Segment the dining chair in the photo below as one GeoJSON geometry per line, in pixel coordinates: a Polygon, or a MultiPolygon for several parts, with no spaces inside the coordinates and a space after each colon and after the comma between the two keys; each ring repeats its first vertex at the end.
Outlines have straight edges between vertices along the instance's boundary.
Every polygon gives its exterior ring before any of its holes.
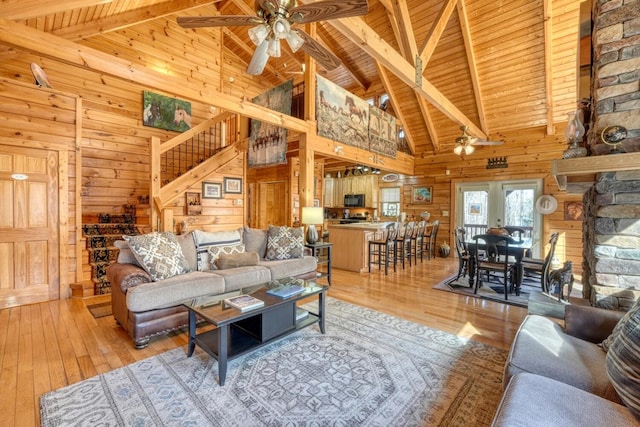
{"type": "Polygon", "coordinates": [[[551,272],[551,264],[554,256],[559,234],[558,232],[553,232],[549,241],[549,251],[544,259],[525,257],[522,260],[522,265],[525,275],[536,278],[540,281],[541,288],[543,292],[548,293],[549,291],[549,280],[551,272]]]}
{"type": "Polygon", "coordinates": [[[434,259],[436,257],[437,235],[439,227],[439,220],[435,220],[431,223],[431,227],[427,227],[429,229],[425,237],[425,244],[424,249],[427,253],[427,257],[430,261],[432,255],[434,259]]]}
{"type": "Polygon", "coordinates": [[[459,266],[458,273],[456,280],[457,280],[462,276],[463,278],[466,277],[469,266],[469,259],[470,257],[465,239],[466,230],[462,227],[457,227],[454,231],[454,236],[456,253],[458,257],[459,266]]]}
{"type": "Polygon", "coordinates": [[[516,226],[504,226],[503,228],[507,231],[512,238],[520,242],[522,242],[525,237],[526,233],[526,229],[516,226]]]}
{"type": "Polygon", "coordinates": [[[513,281],[513,273],[512,264],[508,255],[509,251],[509,244],[515,241],[509,236],[490,234],[480,234],[473,237],[476,248],[474,252],[475,262],[475,278],[474,293],[477,293],[478,288],[482,286],[483,278],[483,273],[486,273],[487,281],[492,277],[491,273],[500,273],[504,290],[505,300],[508,300],[508,294],[513,281]],[[484,247],[484,253],[478,249],[484,247]]]}
{"type": "Polygon", "coordinates": [[[378,269],[381,269],[382,264],[384,261],[385,275],[388,275],[389,263],[393,262],[394,271],[396,271],[395,252],[395,247],[398,228],[395,223],[390,223],[386,226],[383,238],[379,240],[369,240],[368,269],[371,273],[371,266],[376,263],[377,260],[378,269]]]}

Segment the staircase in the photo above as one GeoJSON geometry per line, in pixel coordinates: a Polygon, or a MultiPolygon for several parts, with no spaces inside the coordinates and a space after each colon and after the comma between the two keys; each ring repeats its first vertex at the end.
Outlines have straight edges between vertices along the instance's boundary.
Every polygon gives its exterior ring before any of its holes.
{"type": "Polygon", "coordinates": [[[88,252],[88,262],[91,269],[91,281],[93,284],[93,294],[98,295],[111,293],[111,287],[106,275],[106,268],[111,264],[116,262],[119,251],[114,245],[115,240],[122,240],[124,235],[135,235],[140,234],[138,228],[135,224],[135,216],[128,214],[117,215],[101,214],[99,217],[99,223],[83,225],[83,233],[86,240],[86,248],[88,252]]]}

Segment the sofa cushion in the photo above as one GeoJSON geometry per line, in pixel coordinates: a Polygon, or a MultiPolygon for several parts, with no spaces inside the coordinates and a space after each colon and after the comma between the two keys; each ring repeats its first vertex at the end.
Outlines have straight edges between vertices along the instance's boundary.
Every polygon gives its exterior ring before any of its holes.
{"type": "Polygon", "coordinates": [[[267,244],[268,234],[267,230],[245,227],[242,230],[242,240],[244,245],[247,252],[257,252],[261,259],[265,257],[267,244]]]}
{"type": "Polygon", "coordinates": [[[225,287],[224,278],[212,272],[202,272],[194,271],[182,275],[176,276],[157,282],[144,283],[128,289],[126,296],[126,300],[127,308],[131,311],[137,312],[175,306],[194,298],[210,294],[216,294],[223,293],[225,287]]]}
{"type": "Polygon", "coordinates": [[[245,252],[245,248],[243,244],[235,244],[237,245],[223,246],[211,246],[208,248],[209,260],[209,268],[212,270],[217,270],[218,268],[216,262],[218,258],[222,255],[240,254],[245,252]]]}
{"type": "Polygon", "coordinates": [[[176,238],[181,247],[184,256],[186,261],[189,266],[191,271],[195,271],[198,270],[197,258],[196,247],[194,239],[193,232],[191,232],[181,235],[177,235],[176,238]]]}
{"type": "Polygon", "coordinates": [[[191,271],[185,259],[178,241],[173,233],[163,233],[153,232],[147,234],[132,236],[123,236],[129,245],[135,257],[144,270],[148,272],[154,282],[186,273],[191,271]]]}
{"type": "Polygon", "coordinates": [[[259,264],[260,258],[257,252],[245,252],[243,253],[232,254],[226,255],[220,255],[216,261],[217,268],[221,270],[234,268],[246,266],[254,266],[259,264]]]}
{"type": "Polygon", "coordinates": [[[597,345],[566,334],[557,322],[547,317],[536,315],[528,315],[520,326],[513,343],[505,367],[503,385],[506,386],[511,377],[520,372],[528,372],[552,378],[616,402],[621,402],[606,374],[605,365],[606,353],[597,345]]]}
{"type": "Polygon", "coordinates": [[[295,258],[302,258],[304,254],[304,238],[303,227],[269,226],[267,244],[266,260],[279,260],[295,258]]]}
{"type": "Polygon", "coordinates": [[[629,314],[619,322],[623,324],[610,347],[606,357],[606,371],[614,387],[625,404],[640,421],[640,301],[626,314],[629,314]]]}
{"type": "Polygon", "coordinates": [[[313,271],[317,270],[317,261],[315,257],[309,256],[304,256],[303,258],[268,261],[262,261],[258,264],[269,269],[271,273],[271,279],[276,280],[288,277],[301,275],[313,271]]]}
{"type": "Polygon", "coordinates": [[[240,244],[242,243],[241,234],[236,230],[211,232],[207,232],[199,230],[194,230],[193,235],[196,248],[198,263],[198,270],[202,271],[210,269],[211,264],[209,258],[208,248],[212,246],[230,246],[240,244]]]}
{"type": "Polygon", "coordinates": [[[628,409],[623,406],[563,383],[546,377],[525,373],[521,373],[512,378],[506,389],[492,424],[495,427],[510,427],[514,426],[525,427],[581,427],[598,425],[625,426],[637,425],[628,409]]]}
{"type": "Polygon", "coordinates": [[[114,246],[119,249],[117,260],[117,263],[124,264],[131,264],[142,267],[141,266],[125,240],[118,240],[114,242],[114,246]]]}
{"type": "Polygon", "coordinates": [[[261,266],[246,266],[223,270],[216,270],[215,274],[224,278],[225,288],[225,292],[235,291],[245,287],[268,282],[271,280],[270,270],[261,266]]]}

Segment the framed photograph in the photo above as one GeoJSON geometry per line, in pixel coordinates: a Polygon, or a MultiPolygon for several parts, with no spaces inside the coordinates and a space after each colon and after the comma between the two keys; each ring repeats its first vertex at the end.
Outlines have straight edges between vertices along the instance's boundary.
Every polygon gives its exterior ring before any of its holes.
{"type": "Polygon", "coordinates": [[[237,194],[241,194],[242,192],[242,179],[240,178],[229,178],[225,177],[224,180],[224,192],[226,193],[237,194]]]}
{"type": "Polygon", "coordinates": [[[427,187],[421,186],[419,187],[413,187],[412,196],[412,203],[416,204],[427,203],[432,203],[432,187],[427,187]]]}
{"type": "Polygon", "coordinates": [[[218,199],[222,198],[222,183],[210,182],[202,182],[202,198],[207,199],[218,199]]]}
{"type": "Polygon", "coordinates": [[[576,201],[569,202],[565,202],[564,207],[564,220],[583,220],[584,214],[584,208],[582,202],[576,201]]]}

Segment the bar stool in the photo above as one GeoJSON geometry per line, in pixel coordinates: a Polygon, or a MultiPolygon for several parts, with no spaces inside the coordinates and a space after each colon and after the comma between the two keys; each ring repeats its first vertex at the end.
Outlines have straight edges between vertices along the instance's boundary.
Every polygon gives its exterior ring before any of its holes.
{"type": "Polygon", "coordinates": [[[395,223],[391,223],[386,226],[385,236],[380,240],[369,240],[368,269],[370,273],[372,263],[375,263],[374,258],[377,258],[378,269],[380,269],[383,261],[384,261],[385,271],[385,275],[388,275],[389,262],[393,260],[393,265],[394,271],[396,271],[395,252],[395,244],[398,230],[395,223]]]}
{"type": "Polygon", "coordinates": [[[403,269],[405,268],[405,259],[409,259],[409,265],[412,266],[411,255],[411,239],[415,223],[413,222],[407,222],[400,226],[398,230],[403,230],[402,233],[398,232],[396,239],[396,243],[394,247],[395,256],[395,260],[401,260],[403,269]]]}

